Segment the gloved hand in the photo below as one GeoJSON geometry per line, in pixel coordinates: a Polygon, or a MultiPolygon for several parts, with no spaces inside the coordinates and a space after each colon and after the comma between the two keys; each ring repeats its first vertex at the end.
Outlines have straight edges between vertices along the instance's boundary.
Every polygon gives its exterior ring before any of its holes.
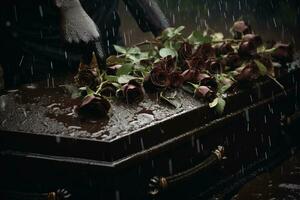
{"type": "Polygon", "coordinates": [[[101,37],[98,28],[92,19],[88,15],[83,8],[79,0],[54,0],[55,4],[59,9],[61,14],[61,27],[63,38],[67,43],[72,45],[80,44],[76,47],[81,49],[82,53],[82,61],[85,63],[90,63],[92,57],[92,53],[95,52],[98,62],[98,63],[103,65],[106,56],[102,48],[101,41],[101,37]]]}
{"type": "Polygon", "coordinates": [[[79,0],[53,0],[55,1],[55,5],[59,8],[61,15],[61,27],[63,34],[64,39],[69,43],[77,43],[81,42],[88,43],[95,40],[99,39],[100,35],[97,27],[93,20],[92,20],[84,10],[81,5],[79,0]]]}

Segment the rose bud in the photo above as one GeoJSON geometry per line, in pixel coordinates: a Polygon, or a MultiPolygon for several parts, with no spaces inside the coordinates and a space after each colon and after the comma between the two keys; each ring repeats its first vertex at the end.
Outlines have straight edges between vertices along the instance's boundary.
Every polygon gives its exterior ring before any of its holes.
{"type": "Polygon", "coordinates": [[[252,56],[256,54],[257,54],[257,48],[253,42],[248,41],[246,42],[242,42],[239,47],[238,52],[239,56],[243,58],[247,58],[252,56]]]}
{"type": "Polygon", "coordinates": [[[97,73],[92,69],[84,69],[80,71],[79,71],[75,77],[75,81],[79,88],[80,87],[84,87],[86,86],[92,88],[90,89],[95,89],[101,82],[101,81],[97,73]]]}
{"type": "Polygon", "coordinates": [[[252,30],[250,25],[244,21],[240,20],[242,21],[236,21],[233,26],[232,29],[232,30],[234,34],[234,39],[241,39],[243,35],[250,34],[252,33],[252,30]]]}
{"type": "Polygon", "coordinates": [[[169,75],[170,77],[170,81],[171,87],[176,88],[180,88],[178,87],[182,86],[183,82],[184,82],[184,78],[182,74],[179,73],[181,72],[173,72],[169,75]]]}
{"type": "Polygon", "coordinates": [[[187,42],[185,42],[181,44],[181,46],[178,51],[178,62],[180,63],[178,63],[181,68],[181,69],[186,70],[188,67],[186,60],[189,60],[187,59],[191,58],[193,51],[193,45],[192,45],[187,42]]]}
{"type": "Polygon", "coordinates": [[[223,60],[225,62],[223,63],[226,67],[227,66],[231,67],[231,69],[234,69],[242,65],[242,60],[238,54],[236,53],[229,53],[229,54],[225,56],[223,60]]]}
{"type": "Polygon", "coordinates": [[[112,84],[111,83],[107,83],[103,86],[102,87],[102,88],[100,92],[101,96],[107,97],[111,97],[116,95],[117,88],[112,84]]]}
{"type": "Polygon", "coordinates": [[[195,97],[199,98],[204,99],[210,102],[214,100],[216,96],[215,92],[211,90],[211,89],[206,86],[199,86],[195,91],[195,97]]]}
{"type": "Polygon", "coordinates": [[[216,52],[214,48],[213,48],[211,44],[205,43],[207,44],[200,45],[194,54],[193,57],[195,56],[198,57],[202,57],[204,61],[205,60],[206,60],[210,58],[215,58],[216,56],[216,52]]]}
{"type": "Polygon", "coordinates": [[[219,55],[225,55],[229,53],[234,53],[234,49],[232,47],[230,43],[222,43],[222,44],[215,47],[216,51],[216,54],[219,55]]]}
{"type": "Polygon", "coordinates": [[[132,103],[137,102],[143,100],[144,96],[145,93],[143,88],[142,85],[135,80],[131,80],[121,88],[123,94],[122,94],[125,98],[127,102],[128,103],[132,103]]]}
{"type": "Polygon", "coordinates": [[[244,36],[242,42],[239,47],[238,52],[241,57],[250,57],[256,54],[257,54],[257,48],[263,44],[261,37],[257,35],[252,34],[248,34],[244,36]]]}
{"type": "Polygon", "coordinates": [[[79,117],[89,119],[98,119],[107,116],[108,113],[111,107],[110,103],[104,98],[99,96],[95,96],[93,95],[91,96],[86,96],[83,100],[81,104],[82,105],[76,106],[78,107],[74,110],[78,113],[79,117]]]}
{"type": "Polygon", "coordinates": [[[210,59],[205,62],[206,68],[209,72],[214,73],[221,73],[225,70],[223,69],[224,67],[221,62],[215,59],[210,59]]]}
{"type": "Polygon", "coordinates": [[[197,57],[195,56],[193,57],[188,60],[186,60],[187,65],[189,69],[196,69],[200,70],[204,68],[204,61],[202,57],[197,57]]]}
{"type": "Polygon", "coordinates": [[[217,90],[218,86],[218,84],[215,78],[207,74],[203,74],[203,73],[198,76],[200,80],[200,84],[203,86],[206,86],[214,90],[217,90]]]}
{"type": "Polygon", "coordinates": [[[162,89],[170,86],[170,80],[169,73],[160,68],[156,67],[157,68],[153,68],[149,75],[145,77],[144,81],[144,85],[145,89],[149,90],[150,91],[154,91],[162,89]]]}
{"type": "Polygon", "coordinates": [[[184,81],[188,81],[190,82],[197,83],[201,80],[199,80],[199,75],[200,73],[198,69],[187,69],[189,70],[185,70],[181,75],[183,76],[184,81]]]}
{"type": "Polygon", "coordinates": [[[241,68],[239,73],[236,78],[239,81],[243,81],[241,82],[247,81],[245,82],[249,81],[252,81],[258,79],[260,77],[260,73],[258,68],[256,64],[254,63],[256,62],[250,62],[252,63],[248,63],[244,68],[241,68]]]}
{"type": "Polygon", "coordinates": [[[282,63],[292,62],[293,60],[294,51],[294,47],[290,44],[276,43],[273,48],[275,48],[274,52],[271,54],[274,60],[279,62],[282,63]]]}
{"type": "Polygon", "coordinates": [[[151,82],[155,85],[155,86],[164,88],[169,86],[170,84],[169,74],[165,71],[161,70],[158,68],[154,68],[150,73],[151,82]]]}

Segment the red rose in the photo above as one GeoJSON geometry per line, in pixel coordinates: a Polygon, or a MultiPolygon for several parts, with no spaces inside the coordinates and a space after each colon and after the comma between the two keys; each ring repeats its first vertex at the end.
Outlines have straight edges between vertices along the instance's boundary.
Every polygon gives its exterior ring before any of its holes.
{"type": "Polygon", "coordinates": [[[91,96],[87,96],[83,99],[82,103],[78,106],[77,105],[76,111],[81,118],[96,119],[101,118],[107,116],[108,113],[111,107],[110,103],[104,98],[99,96],[95,96],[93,95],[91,96]]]}

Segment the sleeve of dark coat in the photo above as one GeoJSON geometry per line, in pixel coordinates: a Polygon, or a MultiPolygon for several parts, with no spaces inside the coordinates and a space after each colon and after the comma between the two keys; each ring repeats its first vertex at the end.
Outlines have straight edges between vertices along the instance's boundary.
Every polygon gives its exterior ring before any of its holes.
{"type": "Polygon", "coordinates": [[[147,32],[151,31],[155,36],[157,36],[166,28],[170,26],[168,21],[166,17],[161,10],[159,6],[155,0],[124,0],[124,1],[126,5],[137,22],[139,26],[142,31],[147,32]]]}

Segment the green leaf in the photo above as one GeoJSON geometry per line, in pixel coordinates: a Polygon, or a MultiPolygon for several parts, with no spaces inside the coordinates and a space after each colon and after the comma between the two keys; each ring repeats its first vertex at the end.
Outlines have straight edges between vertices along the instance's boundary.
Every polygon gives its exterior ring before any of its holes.
{"type": "Polygon", "coordinates": [[[272,53],[278,48],[272,48],[268,49],[263,45],[261,46],[257,49],[257,51],[260,55],[260,53],[265,53],[270,54],[268,53],[272,53]]]}
{"type": "Polygon", "coordinates": [[[216,98],[210,103],[209,102],[209,107],[212,108],[217,106],[218,102],[219,102],[218,97],[216,98]]]}
{"type": "Polygon", "coordinates": [[[87,96],[93,96],[95,93],[95,91],[94,91],[88,87],[86,87],[87,96]]]}
{"type": "Polygon", "coordinates": [[[117,78],[117,82],[120,84],[125,84],[129,82],[131,80],[136,79],[136,77],[129,75],[121,75],[121,76],[117,78]]]}
{"type": "Polygon", "coordinates": [[[216,106],[215,107],[216,110],[219,115],[223,114],[226,104],[226,102],[223,98],[219,97],[217,98],[218,100],[218,102],[216,106]]]}
{"type": "Polygon", "coordinates": [[[127,52],[126,48],[121,46],[115,45],[114,46],[115,50],[119,53],[124,54],[128,53],[127,52]]]}
{"type": "Polygon", "coordinates": [[[136,47],[132,47],[134,48],[129,48],[127,51],[128,54],[140,54],[141,52],[140,48],[136,47]]]}
{"type": "Polygon", "coordinates": [[[221,41],[223,41],[224,37],[223,33],[217,32],[219,33],[215,33],[211,35],[212,41],[216,42],[221,41]]]}
{"type": "Polygon", "coordinates": [[[118,77],[116,76],[110,75],[106,75],[105,77],[105,81],[106,80],[110,82],[118,82],[118,77]]]}
{"type": "Polygon", "coordinates": [[[210,43],[212,40],[213,39],[209,36],[205,36],[201,33],[197,31],[194,31],[188,38],[189,43],[193,44],[194,45],[202,44],[206,43],[210,43]]]}
{"type": "Polygon", "coordinates": [[[166,92],[161,92],[160,95],[160,99],[164,102],[175,108],[177,108],[181,107],[182,104],[178,101],[180,100],[175,98],[176,96],[176,92],[171,94],[167,94],[166,92]],[[171,96],[168,96],[169,95],[171,96]]]}
{"type": "Polygon", "coordinates": [[[168,48],[162,48],[161,50],[160,48],[159,55],[162,57],[166,57],[170,55],[170,56],[175,57],[176,57],[177,53],[175,50],[168,48]]]}
{"type": "Polygon", "coordinates": [[[119,76],[129,74],[131,71],[132,73],[133,66],[129,64],[126,64],[124,65],[117,70],[116,75],[119,76]]]}
{"type": "Polygon", "coordinates": [[[224,94],[232,85],[233,84],[225,84],[227,85],[223,85],[220,89],[219,92],[220,94],[224,94]]]}
{"type": "Polygon", "coordinates": [[[183,90],[188,93],[192,95],[194,94],[195,89],[196,88],[189,84],[184,84],[182,87],[183,90]]]}
{"type": "Polygon", "coordinates": [[[178,26],[180,27],[176,28],[174,32],[178,35],[182,33],[181,32],[185,29],[185,26],[178,26]]]}
{"type": "Polygon", "coordinates": [[[272,53],[278,49],[276,48],[273,48],[269,49],[265,49],[265,51],[263,52],[268,53],[272,53]]]}
{"type": "Polygon", "coordinates": [[[264,64],[257,60],[254,60],[254,61],[256,64],[258,68],[261,75],[264,76],[267,74],[267,68],[264,64]]]}

